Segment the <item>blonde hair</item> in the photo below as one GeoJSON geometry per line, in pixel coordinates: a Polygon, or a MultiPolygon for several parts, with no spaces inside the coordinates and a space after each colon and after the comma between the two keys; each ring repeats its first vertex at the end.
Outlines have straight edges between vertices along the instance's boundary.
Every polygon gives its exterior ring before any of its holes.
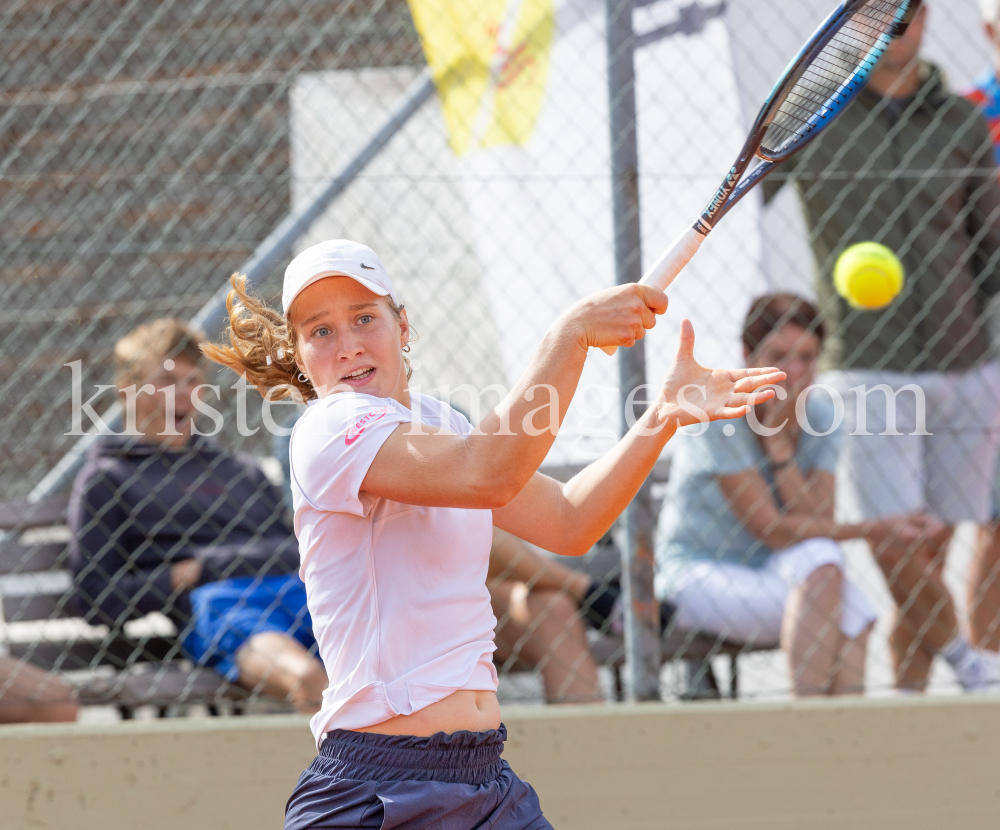
{"type": "MultiPolygon", "coordinates": [[[[230,279],[232,288],[227,297],[229,324],[226,331],[230,345],[203,343],[200,350],[208,359],[227,367],[243,377],[265,397],[270,393],[270,400],[279,400],[290,397],[312,400],[319,396],[309,380],[304,380],[295,361],[295,327],[284,317],[248,290],[247,277],[235,272],[230,279]]],[[[401,313],[403,306],[395,304],[390,297],[384,297],[398,322],[402,320],[401,313]]],[[[408,379],[412,373],[409,359],[403,357],[408,379]]]]}
{"type": "Polygon", "coordinates": [[[161,318],[137,327],[116,342],[113,353],[115,381],[119,389],[144,382],[145,365],[151,360],[159,363],[167,359],[183,358],[196,365],[202,364],[202,353],[198,345],[205,339],[204,334],[183,321],[172,318],[161,318]]]}

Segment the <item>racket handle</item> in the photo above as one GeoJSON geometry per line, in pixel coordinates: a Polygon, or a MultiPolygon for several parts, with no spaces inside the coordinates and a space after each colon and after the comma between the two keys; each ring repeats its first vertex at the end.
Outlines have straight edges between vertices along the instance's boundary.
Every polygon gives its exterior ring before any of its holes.
{"type": "MultiPolygon", "coordinates": [[[[677,238],[660,256],[653,265],[642,277],[639,284],[654,287],[663,292],[694,256],[706,237],[694,227],[690,227],[677,238]]],[[[607,354],[612,355],[617,351],[617,347],[601,347],[607,354]]]]}
{"type": "Polygon", "coordinates": [[[664,291],[689,262],[698,250],[706,237],[694,227],[690,227],[677,238],[660,256],[641,278],[640,284],[651,286],[664,291]]]}

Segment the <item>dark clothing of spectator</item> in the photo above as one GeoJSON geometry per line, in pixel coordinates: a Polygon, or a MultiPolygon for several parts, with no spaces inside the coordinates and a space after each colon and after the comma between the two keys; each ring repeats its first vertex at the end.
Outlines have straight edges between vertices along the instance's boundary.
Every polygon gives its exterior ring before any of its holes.
{"type": "Polygon", "coordinates": [[[99,440],[76,479],[70,501],[69,524],[73,536],[69,559],[77,581],[76,600],[88,622],[113,626],[156,610],[166,613],[181,630],[188,624],[192,610],[187,592],[172,590],[170,565],[194,557],[202,562],[200,585],[233,577],[280,575],[296,572],[299,562],[297,539],[282,519],[282,494],[255,464],[235,457],[204,436],[197,436],[184,448],[163,449],[129,436],[110,436],[99,440]]]}
{"type": "Polygon", "coordinates": [[[939,69],[923,63],[921,87],[912,99],[891,99],[866,90],[799,156],[765,183],[765,198],[772,198],[783,183],[781,173],[792,173],[802,198],[819,275],[817,293],[826,332],[822,369],[880,369],[907,373],[964,371],[982,362],[989,348],[982,315],[989,298],[1000,290],[1000,193],[993,162],[992,144],[985,120],[974,104],[946,90],[939,69]],[[893,250],[902,261],[906,276],[902,294],[882,311],[863,311],[851,307],[833,288],[833,264],[845,248],[863,241],[878,241],[893,250]]]}

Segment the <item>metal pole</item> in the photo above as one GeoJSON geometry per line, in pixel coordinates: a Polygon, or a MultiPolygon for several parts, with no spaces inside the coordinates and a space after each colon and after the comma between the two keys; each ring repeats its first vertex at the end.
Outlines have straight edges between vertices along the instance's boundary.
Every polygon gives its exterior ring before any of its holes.
{"type": "MultiPolygon", "coordinates": [[[[634,58],[635,38],[632,26],[632,0],[605,0],[615,267],[617,284],[637,282],[642,276],[638,176],[634,58]]],[[[622,583],[625,611],[626,689],[628,700],[658,700],[660,659],[659,608],[653,593],[654,564],[652,542],[653,514],[647,482],[623,514],[622,583]]],[[[619,371],[624,433],[646,408],[645,401],[627,402],[629,392],[645,383],[644,340],[633,347],[619,350],[619,371]]]]}
{"type": "MultiPolygon", "coordinates": [[[[238,270],[247,276],[250,284],[263,280],[275,266],[290,253],[295,243],[340,194],[348,187],[385,146],[434,93],[434,83],[429,70],[425,69],[405,91],[380,128],[348,163],[332,177],[320,183],[305,206],[289,214],[256,249],[253,255],[238,270]]],[[[87,451],[100,434],[95,430],[81,437],[73,447],[33,489],[28,497],[28,501],[37,501],[57,493],[77,472],[82,465],[87,451]]],[[[227,282],[202,308],[190,322],[210,337],[223,330],[228,321],[226,301],[230,288],[227,282]]],[[[101,415],[112,432],[120,426],[121,404],[116,402],[101,415]]]]}

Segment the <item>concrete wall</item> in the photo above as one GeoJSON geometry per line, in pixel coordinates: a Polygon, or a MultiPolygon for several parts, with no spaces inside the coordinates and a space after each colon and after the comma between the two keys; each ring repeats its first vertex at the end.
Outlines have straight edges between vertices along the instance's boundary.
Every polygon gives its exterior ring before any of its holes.
{"type": "MultiPolygon", "coordinates": [[[[630,830],[634,828],[841,828],[882,830],[932,828],[988,828],[1000,826],[1000,700],[957,698],[945,700],[863,700],[833,703],[648,705],[616,708],[508,709],[504,716],[511,735],[505,757],[539,792],[547,814],[557,828],[630,830]]],[[[26,726],[0,727],[0,828],[70,828],[74,830],[280,828],[284,803],[298,774],[314,755],[304,718],[277,717],[133,722],[106,727],[26,726]]]]}

